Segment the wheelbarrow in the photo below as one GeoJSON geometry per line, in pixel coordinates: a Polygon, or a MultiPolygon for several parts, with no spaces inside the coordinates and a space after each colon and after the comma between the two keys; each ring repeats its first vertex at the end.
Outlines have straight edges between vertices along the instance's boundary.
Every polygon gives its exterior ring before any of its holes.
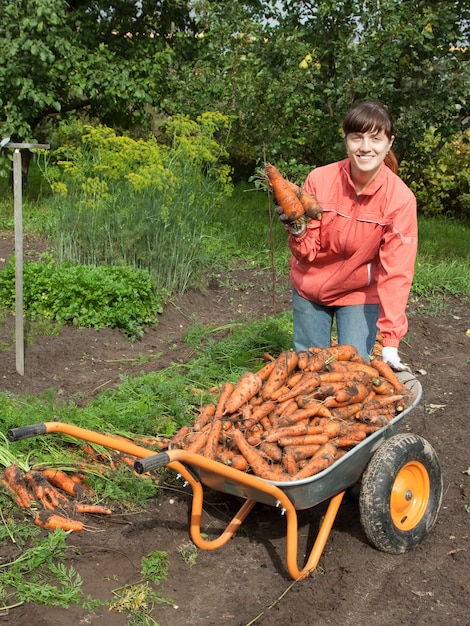
{"type": "Polygon", "coordinates": [[[225,545],[234,535],[257,503],[263,503],[278,508],[287,521],[286,538],[287,570],[294,580],[305,578],[317,567],[345,493],[349,488],[359,488],[359,508],[361,525],[370,543],[379,550],[393,554],[403,553],[419,545],[429,533],[437,518],[442,498],[442,476],[438,457],[430,444],[419,435],[396,432],[400,423],[421,399],[422,389],[418,380],[409,373],[399,373],[401,380],[412,393],[412,403],[386,426],[367,437],[329,467],[310,478],[287,482],[269,481],[182,449],[172,449],[156,453],[130,442],[61,422],[45,422],[12,429],[8,433],[8,439],[13,442],[24,438],[52,433],[61,433],[133,455],[138,459],[134,466],[137,473],[142,474],[165,466],[176,472],[193,490],[190,520],[190,537],[199,549],[213,550],[225,545]],[[217,538],[210,540],[201,531],[202,516],[205,487],[240,498],[244,501],[239,510],[217,538]],[[302,567],[298,567],[298,511],[309,509],[325,501],[329,501],[312,548],[302,567]]]}

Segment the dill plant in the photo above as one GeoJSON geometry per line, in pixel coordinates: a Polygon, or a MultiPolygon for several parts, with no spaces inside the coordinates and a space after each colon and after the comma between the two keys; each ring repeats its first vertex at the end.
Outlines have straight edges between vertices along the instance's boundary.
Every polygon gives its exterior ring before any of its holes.
{"type": "MultiPolygon", "coordinates": [[[[207,265],[208,256],[204,247],[205,231],[222,202],[232,191],[229,168],[221,162],[226,155],[223,147],[214,138],[220,130],[229,126],[229,118],[217,113],[204,113],[194,121],[183,115],[168,119],[161,143],[153,137],[135,140],[127,136],[119,136],[111,128],[84,126],[80,143],[66,143],[51,153],[51,159],[44,172],[54,192],[53,201],[56,217],[56,229],[52,235],[59,260],[92,265],[126,265],[148,269],[159,289],[168,292],[182,292],[207,265]]],[[[63,126],[63,135],[67,138],[67,128],[63,126]]]]}

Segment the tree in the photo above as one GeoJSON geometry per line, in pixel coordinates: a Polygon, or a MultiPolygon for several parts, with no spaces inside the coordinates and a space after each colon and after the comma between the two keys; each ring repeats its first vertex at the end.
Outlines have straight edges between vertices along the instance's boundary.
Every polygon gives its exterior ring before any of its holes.
{"type": "Polygon", "coordinates": [[[89,115],[114,126],[128,127],[136,124],[145,114],[145,105],[153,99],[161,84],[172,55],[172,33],[176,30],[190,30],[192,24],[187,3],[179,0],[138,0],[91,1],[81,0],[0,0],[2,27],[0,34],[0,130],[3,136],[9,135],[18,141],[34,142],[47,140],[43,123],[52,116],[61,116],[71,111],[86,110],[89,115]]]}
{"type": "Polygon", "coordinates": [[[314,2],[294,0],[273,3],[260,1],[230,3],[204,0],[195,4],[195,20],[198,28],[197,47],[193,58],[182,62],[179,54],[168,80],[168,92],[157,105],[170,113],[185,112],[195,115],[202,110],[217,108],[234,116],[232,158],[260,163],[265,148],[269,157],[295,173],[295,164],[303,163],[308,167],[322,164],[344,155],[340,127],[341,119],[349,107],[359,99],[376,98],[386,101],[396,120],[398,133],[396,145],[400,159],[412,154],[417,174],[429,158],[418,149],[429,126],[437,127],[444,143],[457,132],[463,131],[470,116],[470,89],[468,35],[469,2],[431,2],[424,0],[323,0],[314,2]]]}

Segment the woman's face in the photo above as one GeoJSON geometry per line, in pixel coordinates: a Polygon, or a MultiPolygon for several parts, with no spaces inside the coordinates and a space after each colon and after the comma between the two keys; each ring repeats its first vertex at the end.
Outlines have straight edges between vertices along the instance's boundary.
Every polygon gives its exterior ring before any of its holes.
{"type": "Polygon", "coordinates": [[[350,133],[346,135],[345,140],[347,152],[351,160],[351,174],[353,179],[358,178],[362,179],[367,178],[372,179],[375,174],[379,171],[380,167],[392,145],[394,136],[390,140],[383,131],[369,131],[361,133],[350,133]]]}

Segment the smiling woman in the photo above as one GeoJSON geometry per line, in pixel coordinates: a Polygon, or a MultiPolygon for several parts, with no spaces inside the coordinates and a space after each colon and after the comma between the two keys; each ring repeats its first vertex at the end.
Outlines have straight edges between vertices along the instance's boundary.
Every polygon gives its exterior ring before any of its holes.
{"type": "Polygon", "coordinates": [[[331,344],[332,320],[336,320],[339,344],[353,344],[363,358],[371,355],[378,329],[383,339],[383,358],[397,370],[407,369],[398,356],[398,346],[407,331],[406,306],[413,276],[417,244],[416,200],[412,192],[397,175],[397,162],[391,149],[395,137],[392,117],[385,105],[376,101],[365,101],[352,108],[343,121],[347,159],[314,169],[305,180],[304,191],[315,196],[323,211],[322,220],[311,219],[300,232],[283,222],[289,234],[288,243],[291,251],[290,274],[293,289],[294,341],[296,352],[312,347],[325,348],[331,344]]]}

